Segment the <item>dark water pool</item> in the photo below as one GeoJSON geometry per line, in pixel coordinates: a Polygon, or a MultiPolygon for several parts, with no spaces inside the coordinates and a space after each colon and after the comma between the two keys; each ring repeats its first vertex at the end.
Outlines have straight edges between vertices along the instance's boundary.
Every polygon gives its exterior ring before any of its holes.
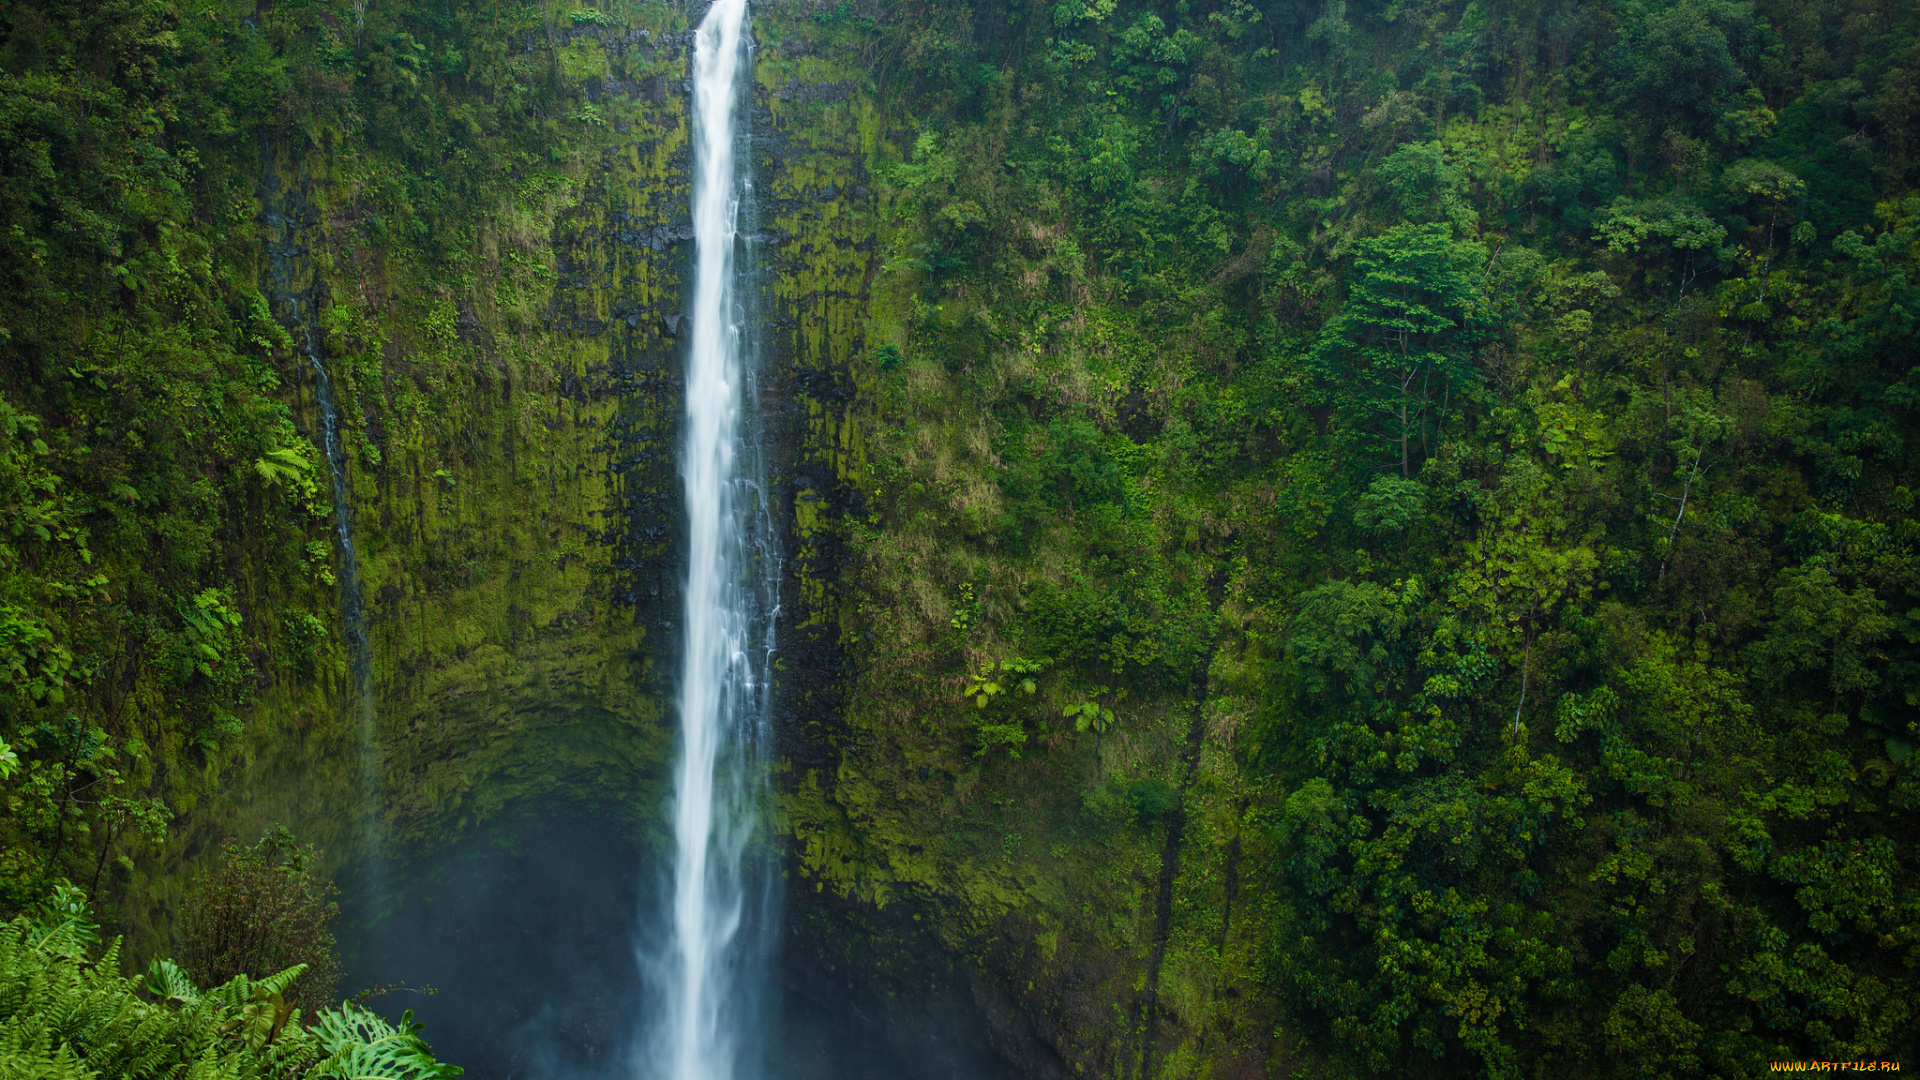
{"type": "MultiPolygon", "coordinates": [[[[438,1056],[466,1069],[467,1080],[650,1080],[639,1042],[649,996],[637,956],[649,872],[639,846],[595,822],[525,820],[499,826],[389,872],[389,891],[377,918],[346,879],[339,937],[347,971],[342,990],[392,987],[366,1003],[391,1018],[411,1008],[438,1056]]],[[[1007,1080],[1011,1075],[964,1016],[922,1021],[876,1016],[875,1000],[898,996],[854,984],[784,976],[777,947],[760,986],[763,1044],[742,1063],[741,1080],[1007,1080]]]]}

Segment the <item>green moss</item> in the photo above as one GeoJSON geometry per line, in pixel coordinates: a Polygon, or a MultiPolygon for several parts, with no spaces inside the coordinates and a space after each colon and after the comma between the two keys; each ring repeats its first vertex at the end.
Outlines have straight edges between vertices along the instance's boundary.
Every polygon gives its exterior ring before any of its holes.
{"type": "MultiPolygon", "coordinates": [[[[584,85],[623,79],[643,92],[602,97],[595,121],[540,127],[545,160],[469,178],[439,203],[417,199],[411,147],[378,128],[352,125],[273,141],[267,201],[308,221],[293,255],[258,272],[322,297],[317,327],[341,411],[360,578],[369,614],[383,807],[382,847],[402,862],[454,841],[507,807],[558,800],[619,819],[636,835],[654,828],[672,742],[657,674],[657,646],[630,601],[651,579],[657,593],[668,540],[634,552],[642,566],[617,569],[603,534],[633,500],[670,491],[675,409],[666,380],[647,374],[671,363],[658,314],[678,311],[678,251],[657,241],[684,212],[685,111],[677,94],[648,95],[643,87],[680,69],[678,45],[623,45],[633,29],[668,42],[679,17],[644,8],[607,27],[549,26],[522,12],[516,32],[565,36],[550,100],[584,107],[584,85]],[[651,456],[647,466],[614,470],[617,459],[651,456]]],[[[320,558],[296,592],[333,632],[311,677],[284,674],[247,709],[246,733],[227,762],[195,783],[175,772],[170,789],[181,827],[165,851],[148,851],[123,884],[136,952],[163,948],[191,856],[216,839],[287,821],[325,849],[335,871],[351,868],[364,849],[352,687],[338,621],[324,517],[308,525],[320,558]]],[[[285,342],[273,357],[299,424],[318,429],[306,358],[285,342]]],[[[438,127],[464,107],[455,86],[443,83],[414,105],[417,123],[438,127]]],[[[545,61],[506,50],[499,61],[536,77],[545,61]]],[[[402,4],[381,14],[403,26],[414,14],[402,4]]],[[[485,49],[456,31],[442,46],[485,49]]]]}

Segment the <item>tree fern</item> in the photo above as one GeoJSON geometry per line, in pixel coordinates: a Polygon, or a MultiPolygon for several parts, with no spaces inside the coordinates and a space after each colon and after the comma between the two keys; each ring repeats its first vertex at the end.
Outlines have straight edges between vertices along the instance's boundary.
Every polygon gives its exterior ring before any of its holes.
{"type": "Polygon", "coordinates": [[[305,478],[313,464],[299,448],[283,448],[270,451],[255,462],[255,471],[269,487],[282,482],[295,483],[305,478]]]}

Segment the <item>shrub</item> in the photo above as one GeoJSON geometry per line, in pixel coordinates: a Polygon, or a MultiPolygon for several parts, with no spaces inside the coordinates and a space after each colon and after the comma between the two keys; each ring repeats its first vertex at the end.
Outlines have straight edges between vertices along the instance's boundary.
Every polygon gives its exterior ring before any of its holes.
{"type": "Polygon", "coordinates": [[[311,846],[300,846],[286,827],[276,826],[249,848],[229,840],[223,847],[221,865],[192,890],[181,920],[182,967],[200,985],[221,985],[243,974],[259,979],[299,964],[307,968],[286,990],[288,1004],[309,1012],[332,1003],[341,970],[330,925],[339,913],[336,888],[313,872],[319,853],[311,846]]]}

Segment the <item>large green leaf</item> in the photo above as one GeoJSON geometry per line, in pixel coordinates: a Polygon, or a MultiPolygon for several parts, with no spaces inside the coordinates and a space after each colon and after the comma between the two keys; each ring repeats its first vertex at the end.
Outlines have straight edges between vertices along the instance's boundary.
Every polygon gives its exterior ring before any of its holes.
{"type": "Polygon", "coordinates": [[[318,1012],[312,1032],[328,1055],[313,1075],[341,1080],[452,1080],[464,1070],[436,1060],[419,1034],[422,1026],[412,1020],[412,1011],[405,1012],[398,1027],[362,1007],[350,1003],[318,1012]]]}
{"type": "Polygon", "coordinates": [[[181,968],[171,960],[162,958],[154,961],[146,974],[145,987],[149,993],[165,1002],[185,1006],[193,1005],[201,999],[201,993],[181,968]]]}

